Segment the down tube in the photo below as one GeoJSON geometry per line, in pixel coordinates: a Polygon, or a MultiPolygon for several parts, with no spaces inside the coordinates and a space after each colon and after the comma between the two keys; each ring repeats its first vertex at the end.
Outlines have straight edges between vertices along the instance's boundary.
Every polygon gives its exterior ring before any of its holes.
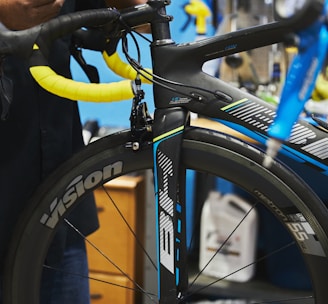
{"type": "Polygon", "coordinates": [[[173,108],[164,110],[156,110],[155,115],[154,136],[153,154],[154,156],[154,169],[156,205],[156,229],[157,251],[158,279],[158,298],[160,304],[172,303],[178,303],[178,299],[182,297],[182,291],[186,289],[188,283],[185,271],[181,269],[181,264],[186,258],[185,200],[185,170],[180,170],[180,164],[181,146],[185,124],[188,114],[180,108],[173,108]]]}

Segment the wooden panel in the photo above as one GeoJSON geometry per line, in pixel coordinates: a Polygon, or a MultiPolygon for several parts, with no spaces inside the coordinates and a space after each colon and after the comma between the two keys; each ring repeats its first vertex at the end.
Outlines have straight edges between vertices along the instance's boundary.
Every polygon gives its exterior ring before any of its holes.
{"type": "MultiPolygon", "coordinates": [[[[143,255],[141,258],[142,251],[137,244],[137,242],[131,230],[139,237],[139,241],[143,243],[144,229],[144,215],[145,209],[144,186],[144,178],[141,176],[125,176],[107,183],[104,188],[100,188],[95,191],[95,197],[98,210],[98,214],[100,225],[100,229],[88,237],[89,241],[102,251],[100,253],[87,243],[89,271],[100,276],[108,276],[112,278],[117,278],[124,277],[128,284],[133,285],[125,275],[141,284],[143,269],[143,255]],[[125,223],[128,222],[129,226],[125,223]]],[[[133,303],[134,293],[127,289],[116,287],[114,293],[123,293],[126,295],[119,301],[106,300],[106,303],[126,303],[125,300],[129,296],[129,304],[133,303]]],[[[108,284],[100,284],[95,292],[95,283],[90,281],[91,289],[91,293],[99,294],[99,289],[104,288],[103,292],[107,295],[107,289],[108,284]]],[[[102,303],[99,298],[96,303],[102,303]]]]}
{"type": "Polygon", "coordinates": [[[128,279],[122,276],[115,275],[111,275],[91,272],[89,276],[97,280],[90,280],[90,288],[91,304],[107,304],[112,303],[131,304],[133,300],[133,294],[131,290],[120,287],[122,286],[131,288],[132,283],[128,281],[128,279]],[[103,282],[109,282],[113,284],[107,284],[103,282]]]}
{"type": "Polygon", "coordinates": [[[199,118],[191,120],[191,125],[193,126],[206,128],[214,130],[231,135],[251,143],[256,143],[256,141],[249,137],[241,133],[214,120],[212,120],[204,118],[199,118]]]}

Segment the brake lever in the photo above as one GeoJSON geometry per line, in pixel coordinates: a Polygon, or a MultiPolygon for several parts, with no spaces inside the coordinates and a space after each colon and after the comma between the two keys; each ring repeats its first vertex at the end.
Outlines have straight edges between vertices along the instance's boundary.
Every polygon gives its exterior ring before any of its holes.
{"type": "Polygon", "coordinates": [[[117,46],[120,39],[114,32],[114,34],[108,35],[103,29],[99,28],[90,28],[86,29],[80,29],[76,31],[72,34],[71,41],[70,51],[73,57],[77,62],[87,76],[91,83],[99,83],[100,81],[98,70],[94,66],[87,64],[83,56],[81,49],[86,49],[94,51],[102,52],[106,51],[109,56],[116,52],[117,46]],[[115,37],[110,37],[112,35],[115,37]]]}
{"type": "Polygon", "coordinates": [[[98,72],[97,68],[89,64],[87,64],[83,56],[81,49],[77,48],[75,45],[71,45],[70,48],[70,52],[73,57],[80,66],[88,78],[91,83],[99,83],[100,81],[99,73],[98,72]]]}

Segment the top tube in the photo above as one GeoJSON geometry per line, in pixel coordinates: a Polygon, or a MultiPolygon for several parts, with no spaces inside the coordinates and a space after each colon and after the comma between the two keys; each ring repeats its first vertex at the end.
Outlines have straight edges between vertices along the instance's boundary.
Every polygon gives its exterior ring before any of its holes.
{"type": "MultiPolygon", "coordinates": [[[[60,37],[73,32],[75,30],[82,27],[99,26],[103,26],[106,31],[110,32],[113,29],[109,26],[118,18],[122,18],[129,27],[134,27],[148,23],[152,23],[152,30],[153,40],[158,43],[171,39],[169,24],[173,17],[167,15],[165,6],[170,5],[170,0],[149,0],[147,4],[135,6],[121,11],[120,12],[112,8],[84,11],[78,12],[57,17],[43,24],[27,30],[17,31],[6,31],[0,32],[0,55],[9,54],[14,54],[22,56],[26,58],[30,56],[32,47],[36,39],[41,35],[48,41],[52,41],[60,37]]],[[[286,20],[279,22],[281,28],[291,32],[306,26],[303,21],[305,17],[308,22],[314,21],[319,17],[314,13],[307,15],[305,11],[306,16],[300,16],[297,20],[286,20]]],[[[320,2],[323,0],[317,0],[314,2],[320,2]]],[[[265,35],[263,35],[262,39],[265,39],[265,35]]],[[[267,43],[270,43],[269,37],[267,43]]]]}

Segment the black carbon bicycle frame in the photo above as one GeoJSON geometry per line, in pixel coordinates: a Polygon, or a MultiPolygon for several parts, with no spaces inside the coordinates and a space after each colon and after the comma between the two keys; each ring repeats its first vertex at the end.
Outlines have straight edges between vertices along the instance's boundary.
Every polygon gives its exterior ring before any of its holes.
{"type": "MultiPolygon", "coordinates": [[[[217,78],[205,74],[201,69],[205,61],[285,41],[292,32],[304,26],[302,15],[294,22],[275,22],[189,43],[177,44],[171,39],[170,26],[171,17],[167,15],[166,10],[169,0],[149,0],[147,4],[124,10],[119,13],[111,9],[96,10],[99,14],[90,13],[62,16],[47,23],[25,31],[1,32],[0,47],[2,55],[13,53],[28,59],[32,52],[32,47],[37,39],[45,48],[53,40],[66,33],[70,33],[82,26],[101,26],[110,33],[115,29],[127,31],[126,25],[132,27],[150,23],[152,30],[151,54],[153,65],[155,115],[153,129],[153,144],[155,187],[157,214],[157,255],[159,275],[159,304],[178,303],[184,298],[188,283],[187,276],[183,267],[186,256],[186,235],[185,170],[181,165],[181,144],[186,126],[189,124],[189,111],[217,120],[262,143],[267,139],[267,130],[275,115],[275,110],[267,103],[252,95],[231,86],[217,78]]],[[[308,165],[322,176],[328,176],[328,139],[325,131],[304,121],[300,121],[295,124],[289,141],[284,143],[282,150],[289,158],[308,165]]],[[[310,13],[306,18],[307,24],[319,17],[310,13]]],[[[312,1],[318,4],[321,0],[312,1]]]]}
{"type": "MultiPolygon", "coordinates": [[[[170,18],[166,13],[167,1],[149,1],[148,4],[129,11],[123,17],[130,26],[137,25],[148,12],[148,21],[151,20],[153,42],[151,46],[154,80],[155,119],[153,128],[154,138],[155,186],[157,213],[157,245],[159,272],[159,303],[178,303],[183,298],[188,284],[187,277],[180,264],[182,257],[186,258],[185,229],[185,195],[184,191],[185,173],[180,167],[180,151],[183,132],[189,121],[189,111],[214,119],[264,144],[267,138],[267,130],[275,115],[275,110],[271,105],[252,95],[229,85],[217,78],[210,76],[202,71],[202,66],[206,61],[249,50],[286,41],[287,35],[300,26],[299,24],[276,22],[245,29],[219,36],[209,38],[196,42],[177,44],[171,39],[169,26],[170,18]]],[[[289,141],[283,144],[282,151],[290,158],[309,165],[322,174],[328,175],[328,139],[325,132],[304,121],[299,121],[294,127],[289,141]]]]}
{"type": "MultiPolygon", "coordinates": [[[[127,24],[133,27],[140,24],[151,22],[152,28],[153,42],[151,46],[153,72],[159,82],[154,84],[154,101],[156,109],[179,107],[219,121],[262,143],[267,139],[267,130],[275,113],[275,108],[266,102],[246,92],[232,86],[217,78],[210,76],[202,71],[202,66],[206,61],[286,41],[294,30],[302,26],[302,19],[299,23],[283,22],[274,22],[244,29],[218,36],[208,38],[195,42],[176,44],[171,38],[169,25],[171,18],[166,13],[165,7],[170,1],[154,0],[145,5],[123,11],[122,15],[127,24]],[[166,82],[160,79],[169,80],[166,82]]],[[[321,149],[328,148],[328,139],[326,139],[326,131],[318,128],[314,125],[302,120],[297,122],[294,127],[289,141],[284,143],[281,151],[297,161],[307,163],[323,174],[328,175],[328,154],[316,153],[321,149]],[[312,149],[315,145],[319,149],[312,149]]],[[[166,130],[159,133],[165,134],[166,130]]]]}

